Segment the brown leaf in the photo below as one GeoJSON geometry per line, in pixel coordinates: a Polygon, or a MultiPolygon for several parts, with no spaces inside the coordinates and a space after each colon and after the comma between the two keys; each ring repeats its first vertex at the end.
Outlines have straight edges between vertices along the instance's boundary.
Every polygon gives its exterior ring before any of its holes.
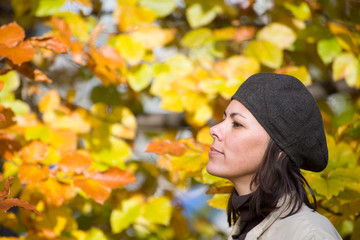
{"type": "Polygon", "coordinates": [[[9,59],[15,64],[20,65],[25,62],[30,61],[33,57],[35,53],[35,49],[29,41],[25,41],[18,44],[19,45],[13,47],[9,47],[4,44],[0,44],[0,55],[9,59]]]}
{"type": "Polygon", "coordinates": [[[54,36],[49,36],[51,37],[33,37],[27,40],[34,46],[36,46],[48,49],[57,53],[66,53],[67,51],[67,45],[62,41],[58,38],[54,36]]]}
{"type": "Polygon", "coordinates": [[[239,43],[246,40],[250,39],[254,37],[256,33],[256,28],[252,26],[242,26],[238,28],[235,33],[235,42],[237,42],[239,43]]]}
{"type": "Polygon", "coordinates": [[[10,192],[10,188],[13,180],[15,178],[11,176],[10,175],[5,183],[4,187],[4,191],[2,192],[0,192],[0,201],[3,201],[8,195],[9,197],[10,192]]]}
{"type": "Polygon", "coordinates": [[[22,27],[21,27],[15,22],[13,22],[6,25],[1,26],[0,29],[0,34],[1,38],[0,39],[0,44],[4,44],[5,46],[10,47],[10,48],[15,46],[25,38],[25,32],[22,27]]]}
{"type": "Polygon", "coordinates": [[[73,151],[68,153],[62,158],[58,164],[59,168],[65,172],[74,172],[79,174],[86,170],[91,166],[92,162],[91,156],[88,152],[80,150],[76,150],[78,151],[73,151]]]}
{"type": "MultiPolygon", "coordinates": [[[[4,75],[5,74],[12,70],[13,69],[6,69],[8,68],[4,69],[6,68],[0,68],[0,75],[4,75]]],[[[0,88],[0,91],[2,87],[1,87],[2,85],[3,86],[4,83],[2,82],[0,82],[0,86],[1,85],[0,88]]]]}
{"type": "Polygon", "coordinates": [[[126,185],[131,184],[136,182],[136,178],[130,172],[119,169],[120,168],[113,167],[104,172],[100,172],[92,173],[84,176],[88,176],[93,179],[98,181],[107,187],[113,189],[126,185]]]}
{"type": "Polygon", "coordinates": [[[6,107],[0,105],[0,129],[3,129],[15,124],[16,123],[13,119],[14,115],[15,116],[13,112],[10,108],[6,108],[6,107]]]}
{"type": "Polygon", "coordinates": [[[212,187],[208,190],[205,192],[208,194],[220,194],[231,193],[233,191],[234,187],[232,186],[222,186],[218,187],[214,186],[212,187]]]}
{"type": "Polygon", "coordinates": [[[17,152],[21,149],[21,146],[19,140],[13,135],[9,133],[0,131],[0,155],[2,155],[6,160],[10,160],[13,158],[13,154],[17,152]]]}
{"type": "Polygon", "coordinates": [[[165,154],[169,154],[173,155],[178,156],[182,155],[185,151],[185,146],[183,143],[177,142],[172,142],[168,140],[154,140],[150,143],[149,143],[145,151],[146,152],[152,152],[161,155],[165,154]]]}
{"type": "Polygon", "coordinates": [[[35,206],[27,202],[22,201],[16,198],[9,198],[11,199],[7,199],[0,201],[0,209],[1,209],[5,212],[12,207],[17,206],[17,207],[21,207],[26,209],[32,211],[38,215],[41,216],[41,214],[40,212],[36,210],[35,206]]]}
{"type": "Polygon", "coordinates": [[[24,76],[29,78],[35,81],[42,82],[52,83],[51,79],[48,78],[44,73],[37,69],[35,69],[28,63],[24,63],[19,66],[15,64],[9,60],[4,61],[9,65],[15,70],[17,71],[24,76]]]}

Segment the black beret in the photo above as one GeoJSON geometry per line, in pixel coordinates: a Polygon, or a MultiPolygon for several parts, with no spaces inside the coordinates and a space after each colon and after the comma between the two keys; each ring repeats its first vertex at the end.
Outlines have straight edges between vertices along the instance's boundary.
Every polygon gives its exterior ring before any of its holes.
{"type": "Polygon", "coordinates": [[[254,116],[257,120],[264,128],[270,136],[298,167],[307,170],[318,172],[323,170],[327,166],[328,158],[328,152],[321,113],[315,100],[311,94],[303,84],[295,77],[288,75],[272,73],[258,73],[250,77],[243,83],[232,97],[242,103],[254,116]]]}

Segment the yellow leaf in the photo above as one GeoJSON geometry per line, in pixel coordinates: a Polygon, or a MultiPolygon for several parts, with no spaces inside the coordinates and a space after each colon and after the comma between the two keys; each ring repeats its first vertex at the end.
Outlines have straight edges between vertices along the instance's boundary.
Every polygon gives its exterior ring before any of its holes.
{"type": "Polygon", "coordinates": [[[43,116],[43,121],[49,125],[53,128],[58,129],[63,129],[71,130],[77,133],[86,133],[90,131],[90,125],[88,121],[84,119],[84,117],[81,109],[70,112],[66,114],[61,115],[60,113],[59,116],[56,112],[50,111],[45,112],[43,116]]]}
{"type": "Polygon", "coordinates": [[[242,80],[246,79],[252,75],[259,72],[260,70],[260,65],[258,61],[254,58],[241,55],[234,55],[232,56],[226,60],[220,61],[215,64],[215,70],[223,76],[230,79],[231,78],[238,78],[242,80]]]}
{"type": "Polygon", "coordinates": [[[211,145],[212,141],[213,143],[213,138],[211,136],[209,132],[210,128],[209,126],[204,126],[206,127],[201,128],[198,132],[196,136],[196,140],[201,143],[211,145]]]}
{"type": "Polygon", "coordinates": [[[136,1],[128,1],[118,0],[117,8],[113,11],[114,18],[117,24],[120,31],[123,32],[131,31],[140,27],[148,24],[152,22],[156,19],[156,13],[152,10],[146,7],[136,6],[136,1]]]}
{"type": "Polygon", "coordinates": [[[227,208],[229,196],[231,195],[227,194],[215,194],[208,202],[209,205],[215,208],[216,208],[224,210],[227,208]]]}
{"type": "Polygon", "coordinates": [[[201,104],[203,105],[198,105],[198,107],[195,111],[195,112],[188,114],[187,117],[189,116],[189,121],[195,125],[200,126],[204,125],[207,121],[211,119],[212,115],[213,112],[211,107],[207,104],[201,104]]]}
{"type": "Polygon", "coordinates": [[[43,113],[49,111],[57,109],[60,105],[60,100],[61,102],[60,96],[56,89],[52,89],[49,91],[43,96],[38,105],[39,107],[39,111],[43,113]]]}
{"type": "Polygon", "coordinates": [[[143,58],[145,54],[145,48],[142,42],[139,41],[133,37],[129,35],[126,35],[122,34],[112,38],[109,40],[109,44],[116,48],[116,49],[124,59],[128,61],[131,64],[138,64],[143,58]]]}
{"type": "Polygon", "coordinates": [[[144,207],[142,216],[147,220],[153,223],[165,225],[169,225],[171,217],[172,210],[172,206],[171,202],[167,197],[163,196],[162,197],[152,198],[148,201],[144,207]]]}
{"type": "Polygon", "coordinates": [[[176,0],[139,0],[139,2],[140,6],[144,6],[152,10],[156,13],[158,17],[164,17],[172,13],[175,9],[177,5],[177,4],[176,0]]]}
{"type": "Polygon", "coordinates": [[[112,232],[116,234],[121,232],[127,228],[136,221],[136,219],[140,216],[142,209],[142,204],[144,200],[142,196],[138,195],[125,200],[123,200],[121,209],[114,209],[111,213],[110,217],[110,221],[112,232]]]}
{"type": "Polygon", "coordinates": [[[139,69],[138,69],[133,73],[129,73],[128,76],[128,82],[131,88],[137,92],[138,92],[148,87],[151,81],[151,68],[146,64],[142,64],[139,69]]]}
{"type": "Polygon", "coordinates": [[[358,86],[360,86],[360,81],[359,60],[351,53],[342,53],[335,57],[335,58],[332,65],[333,75],[333,79],[336,80],[340,80],[345,79],[345,80],[349,86],[353,87],[358,86]]]}
{"type": "Polygon", "coordinates": [[[250,42],[247,46],[245,50],[245,54],[248,56],[254,57],[258,60],[264,65],[270,68],[276,69],[280,67],[283,61],[283,53],[281,49],[276,45],[273,43],[269,41],[259,41],[255,40],[250,42]]]}
{"type": "Polygon", "coordinates": [[[257,34],[257,39],[263,41],[268,41],[276,45],[281,49],[286,49],[290,47],[294,42],[296,39],[296,35],[294,31],[286,25],[278,23],[271,23],[260,30],[257,34]]]}
{"type": "Polygon", "coordinates": [[[295,77],[299,79],[303,84],[307,86],[311,85],[312,82],[311,77],[306,67],[304,66],[290,66],[283,68],[276,71],[276,73],[287,74],[295,77]]]}
{"type": "Polygon", "coordinates": [[[298,4],[292,4],[288,2],[284,2],[284,7],[288,9],[295,17],[301,20],[309,20],[311,17],[311,10],[309,6],[306,2],[301,2],[298,4]]]}
{"type": "Polygon", "coordinates": [[[222,13],[223,10],[220,5],[215,4],[209,5],[199,3],[195,3],[186,8],[186,17],[189,24],[192,28],[195,28],[203,26],[208,24],[214,20],[217,15],[218,14],[222,13]]]}
{"type": "Polygon", "coordinates": [[[174,112],[180,112],[184,111],[184,106],[183,108],[182,102],[180,97],[176,91],[171,91],[164,93],[162,96],[161,103],[161,107],[165,110],[171,111],[174,112]]]}
{"type": "Polygon", "coordinates": [[[184,37],[183,37],[181,41],[183,45],[189,48],[198,48],[202,46],[205,42],[212,38],[213,35],[211,29],[207,28],[197,28],[199,29],[192,30],[186,33],[184,37]]]}
{"type": "Polygon", "coordinates": [[[174,39],[176,31],[175,29],[163,29],[157,26],[153,25],[146,25],[134,31],[130,34],[136,41],[141,42],[146,49],[152,49],[166,45],[174,39]]]}
{"type": "Polygon", "coordinates": [[[214,34],[215,39],[220,40],[234,40],[237,29],[233,27],[224,27],[226,28],[216,29],[213,32],[213,36],[214,34]]]}

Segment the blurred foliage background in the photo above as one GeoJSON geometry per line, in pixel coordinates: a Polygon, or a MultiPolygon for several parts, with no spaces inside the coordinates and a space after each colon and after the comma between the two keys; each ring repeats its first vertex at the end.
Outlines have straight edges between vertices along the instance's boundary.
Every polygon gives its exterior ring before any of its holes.
{"type": "Polygon", "coordinates": [[[206,171],[207,153],[211,139],[208,132],[210,126],[220,120],[231,95],[246,78],[257,72],[275,72],[293,75],[302,80],[317,100],[321,109],[325,125],[329,150],[329,166],[321,173],[304,172],[318,199],[319,211],[331,220],[344,239],[360,239],[360,116],[360,1],[354,0],[150,0],[0,0],[0,171],[1,191],[8,177],[14,176],[10,196],[33,204],[42,216],[23,209],[13,208],[7,212],[0,211],[0,239],[62,239],[66,240],[107,239],[225,239],[228,232],[223,226],[227,218],[220,219],[209,206],[223,210],[232,187],[229,182],[209,175],[206,171]],[[206,189],[211,199],[205,204],[194,204],[205,199],[187,193],[199,188],[206,189]],[[193,205],[189,215],[187,207],[190,201],[193,205]]]}

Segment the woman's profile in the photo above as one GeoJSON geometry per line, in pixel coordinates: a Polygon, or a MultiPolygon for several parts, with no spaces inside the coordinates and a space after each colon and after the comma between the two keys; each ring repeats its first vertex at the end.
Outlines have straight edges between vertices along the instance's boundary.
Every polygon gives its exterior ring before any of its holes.
{"type": "Polygon", "coordinates": [[[214,140],[211,146],[207,170],[210,174],[230,180],[234,186],[234,190],[229,199],[227,212],[229,225],[234,225],[228,240],[243,239],[249,240],[254,239],[342,239],[328,219],[316,212],[316,201],[315,197],[305,179],[301,174],[300,169],[318,172],[323,170],[327,166],[328,152],[321,114],[315,100],[305,86],[296,78],[288,75],[272,73],[259,73],[248,78],[239,88],[233,96],[232,100],[224,112],[223,121],[210,128],[210,133],[214,140]],[[306,184],[309,188],[315,201],[312,206],[305,188],[306,184]]]}

